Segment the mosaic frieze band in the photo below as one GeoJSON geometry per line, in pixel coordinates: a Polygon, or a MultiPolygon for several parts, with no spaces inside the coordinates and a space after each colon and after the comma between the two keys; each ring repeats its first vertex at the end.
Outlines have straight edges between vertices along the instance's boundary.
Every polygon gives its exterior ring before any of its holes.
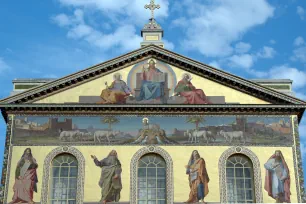
{"type": "Polygon", "coordinates": [[[188,115],[170,116],[166,115],[154,116],[119,115],[99,116],[16,116],[14,122],[12,145],[56,145],[59,143],[63,145],[141,145],[145,144],[150,145],[190,145],[194,146],[211,145],[239,145],[250,146],[254,145],[271,146],[293,146],[293,130],[290,116],[248,116],[236,115],[228,116],[188,115]]]}

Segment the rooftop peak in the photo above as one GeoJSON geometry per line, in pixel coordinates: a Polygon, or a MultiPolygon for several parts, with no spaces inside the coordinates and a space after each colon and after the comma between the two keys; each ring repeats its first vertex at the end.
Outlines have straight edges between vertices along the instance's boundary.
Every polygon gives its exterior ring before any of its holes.
{"type": "Polygon", "coordinates": [[[154,19],[154,10],[156,9],[160,9],[160,5],[158,3],[156,6],[155,1],[156,0],[151,0],[150,3],[150,4],[145,5],[144,9],[145,8],[146,9],[150,9],[151,11],[151,19],[154,19]]]}
{"type": "Polygon", "coordinates": [[[151,11],[151,18],[150,18],[148,23],[146,24],[145,25],[141,31],[141,35],[143,38],[143,42],[141,42],[141,47],[147,46],[148,45],[153,44],[157,45],[161,47],[164,47],[164,43],[162,42],[163,32],[162,28],[156,21],[154,17],[154,11],[155,9],[159,9],[161,8],[159,4],[156,5],[154,0],[152,0],[149,2],[151,3],[144,6],[145,9],[150,9],[151,11]]]}

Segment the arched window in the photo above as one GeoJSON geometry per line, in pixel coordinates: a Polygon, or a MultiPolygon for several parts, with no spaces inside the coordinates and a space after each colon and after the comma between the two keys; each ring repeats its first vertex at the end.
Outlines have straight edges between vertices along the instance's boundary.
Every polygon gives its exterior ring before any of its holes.
{"type": "Polygon", "coordinates": [[[78,165],[78,161],[73,155],[69,154],[60,154],[53,159],[52,162],[50,171],[51,173],[49,183],[50,181],[49,192],[49,203],[54,204],[76,204],[77,188],[78,165]]]}
{"type": "Polygon", "coordinates": [[[157,154],[150,153],[152,154],[147,154],[140,158],[138,162],[137,190],[137,204],[166,204],[166,163],[164,159],[157,154]]]}
{"type": "Polygon", "coordinates": [[[227,161],[226,164],[227,198],[228,203],[255,203],[254,186],[253,171],[253,167],[252,163],[249,158],[243,155],[237,154],[233,154],[235,155],[230,156],[227,161]]]}

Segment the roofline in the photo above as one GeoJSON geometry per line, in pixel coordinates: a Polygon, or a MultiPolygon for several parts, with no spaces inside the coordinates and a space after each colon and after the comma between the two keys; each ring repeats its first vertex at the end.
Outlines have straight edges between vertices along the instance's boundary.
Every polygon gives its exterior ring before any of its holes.
{"type": "Polygon", "coordinates": [[[250,81],[262,83],[291,83],[292,85],[293,81],[294,80],[288,79],[249,79],[250,81]]]}
{"type": "Polygon", "coordinates": [[[12,82],[15,83],[25,83],[30,82],[37,83],[50,82],[55,80],[58,78],[19,78],[21,79],[15,78],[17,79],[13,79],[12,82]]]}
{"type": "Polygon", "coordinates": [[[300,99],[285,94],[240,77],[218,69],[165,49],[153,44],[151,44],[128,53],[88,68],[67,76],[42,85],[21,93],[0,100],[0,103],[23,103],[32,102],[56,93],[60,90],[73,85],[78,85],[89,81],[104,75],[121,69],[148,58],[153,57],[171,65],[176,66],[182,69],[208,79],[222,84],[266,101],[277,104],[281,103],[288,104],[306,104],[306,102],[300,99]]]}
{"type": "Polygon", "coordinates": [[[305,108],[306,110],[306,104],[252,104],[198,104],[200,105],[194,104],[191,105],[187,104],[178,105],[174,104],[122,104],[118,105],[114,104],[92,104],[84,103],[86,104],[78,103],[67,103],[61,104],[49,103],[45,103],[23,104],[12,104],[6,103],[8,104],[0,104],[0,108],[17,107],[42,107],[46,108],[51,107],[103,107],[111,108],[114,107],[118,108],[119,107],[143,107],[152,108],[150,107],[167,108],[167,107],[176,108],[180,107],[199,108],[216,107],[221,108],[225,107],[238,108],[283,108],[305,108]]]}

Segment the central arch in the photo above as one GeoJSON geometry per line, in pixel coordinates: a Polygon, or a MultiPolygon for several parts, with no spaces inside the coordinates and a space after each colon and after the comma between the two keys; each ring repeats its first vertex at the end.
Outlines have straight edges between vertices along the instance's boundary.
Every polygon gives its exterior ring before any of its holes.
{"type": "Polygon", "coordinates": [[[131,171],[130,183],[131,187],[130,203],[137,203],[137,185],[138,172],[137,170],[138,166],[138,162],[144,155],[152,153],[156,154],[162,157],[166,163],[166,203],[168,204],[172,204],[174,200],[173,197],[173,162],[171,156],[163,149],[159,147],[155,146],[148,146],[150,147],[146,147],[142,148],[135,153],[131,161],[130,167],[131,171]]]}

